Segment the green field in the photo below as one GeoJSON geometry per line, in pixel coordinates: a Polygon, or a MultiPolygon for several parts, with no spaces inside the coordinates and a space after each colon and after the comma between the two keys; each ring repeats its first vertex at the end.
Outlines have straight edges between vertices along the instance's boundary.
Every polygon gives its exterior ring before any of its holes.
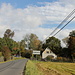
{"type": "Polygon", "coordinates": [[[26,67],[26,74],[24,75],[75,75],[75,63],[66,63],[52,62],[47,62],[35,61],[31,61],[29,60],[26,67]]]}

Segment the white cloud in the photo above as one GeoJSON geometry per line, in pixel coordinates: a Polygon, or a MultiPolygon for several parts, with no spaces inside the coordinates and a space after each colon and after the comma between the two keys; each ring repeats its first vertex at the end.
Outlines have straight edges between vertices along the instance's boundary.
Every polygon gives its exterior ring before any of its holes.
{"type": "Polygon", "coordinates": [[[59,2],[67,5],[75,5],[75,0],[59,0],[59,2]]]}
{"type": "MultiPolygon", "coordinates": [[[[72,1],[71,4],[68,4],[67,1],[64,0],[64,3],[63,0],[58,1],[60,2],[55,2],[51,3],[47,2],[43,4],[45,5],[40,7],[36,6],[28,6],[28,7],[23,9],[19,8],[15,8],[11,5],[9,4],[3,3],[0,8],[0,36],[2,36],[5,30],[9,28],[15,31],[15,35],[14,39],[17,40],[21,40],[25,34],[29,33],[33,33],[35,34],[42,40],[46,38],[46,36],[50,36],[49,35],[53,30],[54,28],[42,28],[38,27],[41,25],[43,26],[45,24],[51,24],[49,25],[53,24],[56,25],[54,24],[59,24],[74,8],[75,7],[74,3],[75,1],[73,0],[74,1],[72,6],[72,1]]],[[[68,35],[71,30],[67,29],[65,29],[56,36],[57,37],[61,39],[67,36],[68,36],[68,35]]],[[[74,13],[73,17],[75,15],[74,13]]]]}

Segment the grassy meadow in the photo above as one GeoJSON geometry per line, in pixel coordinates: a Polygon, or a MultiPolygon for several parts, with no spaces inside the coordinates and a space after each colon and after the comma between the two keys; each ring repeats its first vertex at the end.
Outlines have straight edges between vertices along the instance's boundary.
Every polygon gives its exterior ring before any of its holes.
{"type": "Polygon", "coordinates": [[[26,69],[25,75],[75,75],[75,63],[68,63],[54,62],[49,62],[35,61],[31,61],[29,60],[27,64],[26,69]]]}

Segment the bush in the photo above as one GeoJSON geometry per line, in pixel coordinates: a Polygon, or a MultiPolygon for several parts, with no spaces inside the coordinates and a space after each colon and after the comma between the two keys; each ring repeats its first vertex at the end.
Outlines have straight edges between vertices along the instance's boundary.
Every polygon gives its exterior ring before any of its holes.
{"type": "Polygon", "coordinates": [[[21,55],[22,57],[31,58],[32,54],[32,51],[30,50],[26,50],[22,52],[21,51],[21,55]]]}
{"type": "Polygon", "coordinates": [[[46,57],[46,60],[49,61],[53,59],[53,56],[50,56],[50,55],[46,57]]]}
{"type": "Polygon", "coordinates": [[[72,61],[68,58],[64,57],[57,57],[58,62],[59,61],[68,62],[72,61]]]}
{"type": "Polygon", "coordinates": [[[0,58],[2,56],[2,52],[0,52],[0,58]]]}
{"type": "Polygon", "coordinates": [[[58,62],[59,61],[63,61],[63,58],[61,57],[57,57],[58,62]]]}

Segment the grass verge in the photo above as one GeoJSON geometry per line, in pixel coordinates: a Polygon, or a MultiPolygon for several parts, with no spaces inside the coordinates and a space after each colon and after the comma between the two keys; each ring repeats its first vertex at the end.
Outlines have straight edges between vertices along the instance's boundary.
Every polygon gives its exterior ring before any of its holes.
{"type": "Polygon", "coordinates": [[[25,75],[43,75],[43,74],[38,68],[35,64],[35,63],[29,60],[28,61],[26,67],[25,75]]]}
{"type": "Polygon", "coordinates": [[[14,57],[13,61],[14,60],[24,59],[26,58],[20,57],[14,57]]]}
{"type": "Polygon", "coordinates": [[[0,64],[3,63],[15,60],[24,59],[26,58],[19,57],[15,57],[11,60],[0,62],[0,64]]]}

